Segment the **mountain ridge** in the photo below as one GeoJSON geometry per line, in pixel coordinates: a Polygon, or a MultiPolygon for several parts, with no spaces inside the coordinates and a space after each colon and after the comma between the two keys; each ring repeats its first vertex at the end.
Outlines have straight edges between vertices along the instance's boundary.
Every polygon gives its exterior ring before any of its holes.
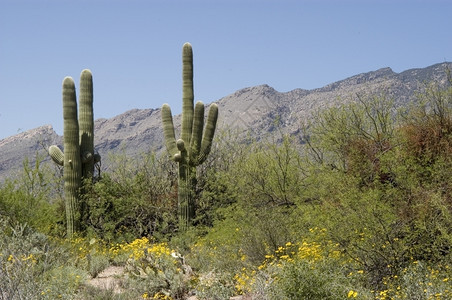
{"type": "MultiPolygon", "coordinates": [[[[397,73],[388,67],[355,75],[319,88],[309,90],[298,88],[285,92],[280,92],[266,84],[243,88],[215,101],[219,107],[219,112],[218,126],[219,130],[231,128],[236,128],[240,131],[259,137],[270,134],[275,128],[275,118],[279,119],[279,127],[282,132],[292,134],[299,132],[300,124],[311,116],[314,111],[335,105],[339,105],[352,101],[356,95],[382,94],[394,98],[396,106],[402,106],[416,100],[415,93],[425,87],[425,83],[432,82],[444,86],[448,80],[446,70],[452,68],[452,63],[444,62],[424,68],[410,69],[397,73]]],[[[164,151],[163,131],[161,127],[160,108],[148,108],[146,109],[132,109],[111,118],[101,118],[95,120],[95,147],[105,161],[109,162],[107,153],[116,153],[120,151],[128,155],[133,156],[149,151],[164,151]]],[[[24,158],[29,157],[32,163],[36,152],[43,152],[45,148],[52,144],[62,145],[62,137],[56,133],[51,125],[44,125],[0,140],[0,182],[21,168],[24,158]]],[[[176,115],[174,119],[176,131],[180,131],[180,115],[176,115]]],[[[50,160],[46,157],[45,161],[50,160]]]]}

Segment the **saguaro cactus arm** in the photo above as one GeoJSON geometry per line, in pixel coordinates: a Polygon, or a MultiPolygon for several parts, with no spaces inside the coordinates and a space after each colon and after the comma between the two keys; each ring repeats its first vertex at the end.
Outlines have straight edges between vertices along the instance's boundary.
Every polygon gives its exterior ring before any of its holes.
{"type": "Polygon", "coordinates": [[[195,106],[193,124],[192,131],[192,135],[190,143],[190,156],[194,158],[198,156],[201,148],[202,139],[202,135],[204,124],[204,104],[200,101],[198,101],[195,106]]]}
{"type": "Polygon", "coordinates": [[[161,111],[162,115],[162,120],[164,136],[165,141],[167,150],[172,159],[174,160],[174,156],[178,153],[178,150],[176,144],[175,134],[172,116],[171,110],[169,105],[168,104],[164,104],[161,111]]]}
{"type": "Polygon", "coordinates": [[[82,158],[82,176],[85,178],[89,178],[93,176],[94,168],[94,124],[93,101],[93,87],[92,74],[90,70],[86,69],[81,72],[80,79],[79,113],[79,129],[80,147],[80,151],[82,158]]]}
{"type": "Polygon", "coordinates": [[[64,154],[61,149],[57,146],[55,145],[53,145],[49,147],[49,153],[53,161],[57,164],[61,166],[65,165],[64,164],[64,154]]]}
{"type": "Polygon", "coordinates": [[[204,132],[201,144],[200,152],[196,160],[197,165],[202,164],[205,160],[210,152],[213,139],[216,127],[218,116],[218,108],[217,104],[213,103],[210,107],[204,132]]]}
{"type": "Polygon", "coordinates": [[[210,151],[212,142],[214,135],[217,120],[218,116],[218,107],[215,103],[211,104],[208,115],[206,124],[204,129],[204,106],[202,102],[198,101],[195,108],[195,113],[191,145],[190,159],[190,163],[193,167],[203,163],[207,157],[210,151]]]}

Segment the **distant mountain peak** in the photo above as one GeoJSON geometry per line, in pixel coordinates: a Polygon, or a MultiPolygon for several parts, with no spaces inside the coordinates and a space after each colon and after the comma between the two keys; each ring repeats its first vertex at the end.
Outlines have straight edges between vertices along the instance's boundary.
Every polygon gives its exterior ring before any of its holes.
{"type": "Polygon", "coordinates": [[[42,126],[22,132],[19,133],[15,135],[0,140],[0,147],[10,143],[14,143],[38,137],[56,134],[51,124],[47,124],[42,126]]]}
{"type": "Polygon", "coordinates": [[[377,80],[385,80],[397,74],[390,68],[386,67],[387,68],[382,68],[377,70],[359,74],[347,78],[327,85],[317,90],[322,91],[331,91],[337,89],[343,88],[344,86],[359,85],[369,82],[377,80]]]}

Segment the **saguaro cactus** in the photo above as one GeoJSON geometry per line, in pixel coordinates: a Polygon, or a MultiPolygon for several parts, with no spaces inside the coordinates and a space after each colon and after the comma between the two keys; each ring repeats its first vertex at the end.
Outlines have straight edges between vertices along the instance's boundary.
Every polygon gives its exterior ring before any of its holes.
{"type": "Polygon", "coordinates": [[[64,144],[64,153],[55,145],[50,146],[49,153],[54,162],[64,167],[63,174],[66,212],[67,226],[67,237],[71,238],[74,232],[79,229],[81,213],[80,208],[80,192],[82,184],[82,178],[89,178],[93,176],[94,170],[94,163],[100,160],[100,156],[94,153],[94,137],[93,130],[94,126],[93,111],[93,94],[92,75],[89,70],[83,70],[81,74],[80,85],[79,111],[80,119],[78,119],[75,85],[73,80],[70,76],[63,79],[63,94],[64,144]]]}
{"type": "Polygon", "coordinates": [[[199,100],[194,107],[193,79],[193,60],[192,47],[188,42],[183,45],[183,100],[182,121],[181,138],[176,141],[171,109],[167,103],[162,106],[162,120],[167,151],[169,152],[171,159],[177,162],[179,167],[178,178],[178,190],[179,224],[180,230],[185,231],[195,216],[194,189],[196,182],[196,167],[204,162],[210,151],[218,117],[218,106],[215,104],[211,104],[208,115],[206,125],[204,131],[204,104],[199,100]]]}

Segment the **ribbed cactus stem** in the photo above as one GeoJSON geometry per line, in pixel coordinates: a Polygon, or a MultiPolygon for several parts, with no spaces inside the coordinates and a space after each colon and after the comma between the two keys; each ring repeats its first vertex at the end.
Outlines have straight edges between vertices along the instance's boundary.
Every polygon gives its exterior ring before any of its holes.
{"type": "Polygon", "coordinates": [[[79,113],[80,139],[80,150],[82,157],[82,174],[83,178],[92,178],[94,171],[94,125],[93,102],[93,88],[92,75],[90,71],[86,69],[82,71],[80,79],[79,113]]]}
{"type": "Polygon", "coordinates": [[[210,108],[205,129],[203,135],[204,123],[204,104],[199,100],[194,108],[193,103],[194,103],[193,86],[193,65],[192,48],[189,43],[185,43],[183,47],[183,99],[182,120],[181,139],[176,141],[173,121],[170,107],[167,103],[162,106],[162,121],[166,147],[171,159],[178,163],[178,194],[179,216],[179,227],[181,231],[185,231],[191,223],[195,216],[195,199],[196,173],[196,166],[204,162],[210,151],[218,116],[218,108],[216,104],[212,104],[210,108]]]}
{"type": "Polygon", "coordinates": [[[67,226],[67,233],[68,237],[72,237],[74,232],[76,232],[79,228],[79,190],[81,186],[81,163],[79,143],[79,127],[77,115],[77,105],[74,81],[71,77],[66,77],[63,82],[63,108],[64,130],[64,168],[63,173],[65,192],[65,199],[67,226]]]}
{"type": "Polygon", "coordinates": [[[166,146],[166,148],[169,154],[172,158],[174,161],[174,157],[178,152],[178,150],[176,145],[176,141],[174,128],[172,115],[170,107],[168,104],[164,104],[161,111],[163,128],[166,146]]]}
{"type": "Polygon", "coordinates": [[[54,145],[53,145],[49,147],[49,153],[53,161],[57,164],[61,166],[65,165],[64,164],[64,154],[58,146],[54,145]]]}
{"type": "Polygon", "coordinates": [[[196,158],[196,165],[202,164],[205,160],[210,152],[215,131],[218,117],[218,106],[215,104],[211,104],[208,115],[203,137],[201,142],[201,146],[199,154],[196,158]]]}
{"type": "Polygon", "coordinates": [[[204,124],[204,104],[200,101],[198,101],[195,106],[193,122],[192,133],[190,144],[191,153],[192,157],[197,157],[199,154],[201,146],[202,140],[202,136],[204,124]]]}
{"type": "Polygon", "coordinates": [[[92,178],[94,171],[94,164],[100,161],[100,156],[94,153],[94,128],[93,105],[93,92],[92,75],[89,70],[82,70],[80,81],[79,116],[77,112],[77,104],[75,86],[72,77],[66,77],[63,81],[63,108],[64,130],[64,153],[55,145],[49,147],[49,153],[53,161],[59,165],[63,166],[63,172],[67,227],[67,237],[71,238],[76,231],[80,229],[80,224],[83,211],[83,206],[80,202],[80,192],[82,192],[82,178],[92,178]]]}
{"type": "Polygon", "coordinates": [[[183,111],[182,115],[181,138],[189,145],[190,141],[193,123],[193,113],[194,109],[193,106],[194,102],[193,71],[193,58],[192,47],[188,42],[183,45],[183,91],[182,98],[183,102],[182,111],[183,111]]]}

